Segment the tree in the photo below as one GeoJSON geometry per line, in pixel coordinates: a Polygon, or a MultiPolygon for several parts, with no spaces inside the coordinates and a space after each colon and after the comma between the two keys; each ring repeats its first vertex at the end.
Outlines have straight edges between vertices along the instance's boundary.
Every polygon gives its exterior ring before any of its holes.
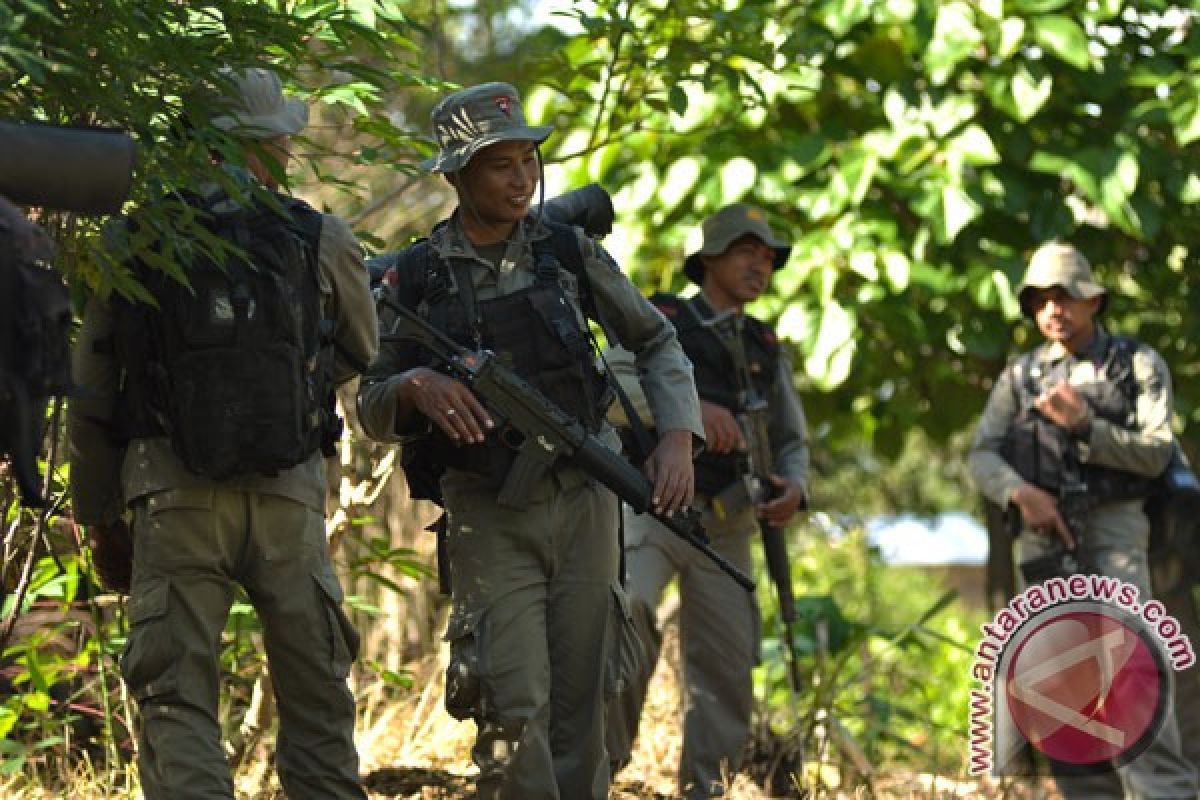
{"type": "MultiPolygon", "coordinates": [[[[1146,339],[1170,360],[1182,399],[1196,394],[1194,289],[1200,184],[1200,28],[1195,10],[1174,2],[1019,0],[1014,2],[818,0],[797,4],[772,0],[657,2],[603,0],[571,14],[582,32],[565,36],[536,79],[535,105],[561,126],[554,153],[571,181],[598,180],[616,189],[627,264],[646,287],[680,288],[686,231],[722,204],[749,196],[772,211],[796,241],[792,260],[758,308],[800,347],[806,406],[830,448],[867,440],[888,460],[905,448],[905,432],[918,427],[939,443],[972,424],[1012,345],[1028,346],[1014,294],[1028,253],[1040,242],[1061,236],[1081,245],[1113,292],[1112,326],[1146,339]]],[[[1184,420],[1195,417],[1195,405],[1182,401],[1184,420]]]]}

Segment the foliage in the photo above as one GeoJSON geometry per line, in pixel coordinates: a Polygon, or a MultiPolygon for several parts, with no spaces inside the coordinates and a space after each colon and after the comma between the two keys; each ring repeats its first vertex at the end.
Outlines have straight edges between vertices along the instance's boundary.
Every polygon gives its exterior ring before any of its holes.
{"type": "MultiPolygon", "coordinates": [[[[546,58],[533,105],[561,128],[551,157],[564,163],[567,184],[596,179],[617,190],[627,266],[647,288],[682,288],[681,256],[699,243],[691,230],[705,214],[745,196],[767,207],[796,241],[791,261],[756,308],[799,344],[809,416],[828,427],[827,448],[867,440],[884,459],[896,457],[914,426],[939,443],[972,423],[1009,349],[1019,316],[1014,291],[1031,248],[1055,236],[1073,240],[1089,255],[1114,293],[1112,324],[1161,348],[1174,369],[1181,398],[1196,395],[1195,267],[1200,183],[1200,24],[1193,8],[1167,0],[1130,4],[1121,0],[1032,2],[813,0],[797,4],[769,0],[657,2],[602,0],[564,12],[581,27],[546,58]]],[[[1180,406],[1185,421],[1195,416],[1189,400],[1180,406]]],[[[1017,330],[1017,345],[1028,345],[1028,332],[1017,330]]]]}
{"type": "MultiPolygon", "coordinates": [[[[867,546],[864,531],[833,528],[823,532],[814,524],[792,545],[793,583],[805,593],[796,597],[797,618],[792,635],[801,660],[802,690],[794,697],[788,676],[783,626],[774,603],[764,609],[764,665],[756,672],[756,685],[767,724],[793,741],[813,764],[829,762],[853,773],[855,768],[849,751],[857,745],[878,771],[903,763],[936,774],[960,773],[965,751],[965,709],[970,685],[970,644],[984,613],[967,609],[927,574],[885,567],[878,550],[867,546]]],[[[817,771],[808,780],[821,780],[817,771]]]]}

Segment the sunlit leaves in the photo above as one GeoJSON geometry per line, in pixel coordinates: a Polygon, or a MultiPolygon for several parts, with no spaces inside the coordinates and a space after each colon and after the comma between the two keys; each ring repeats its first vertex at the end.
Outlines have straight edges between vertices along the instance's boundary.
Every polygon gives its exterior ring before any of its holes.
{"type": "Polygon", "coordinates": [[[956,66],[973,54],[982,41],[982,34],[975,24],[973,7],[965,2],[949,2],[939,6],[932,36],[924,55],[925,66],[931,80],[937,85],[945,84],[956,66]]]}
{"type": "Polygon", "coordinates": [[[1050,73],[1041,69],[1034,69],[1026,65],[1019,65],[1012,76],[1010,86],[1013,113],[1020,121],[1027,121],[1040,111],[1050,96],[1054,81],[1050,73]]]}
{"type": "Polygon", "coordinates": [[[1074,20],[1068,17],[1059,15],[1048,15],[1034,19],[1031,24],[1032,32],[1037,41],[1051,53],[1077,69],[1086,70],[1090,63],[1087,37],[1080,25],[1074,20]]]}

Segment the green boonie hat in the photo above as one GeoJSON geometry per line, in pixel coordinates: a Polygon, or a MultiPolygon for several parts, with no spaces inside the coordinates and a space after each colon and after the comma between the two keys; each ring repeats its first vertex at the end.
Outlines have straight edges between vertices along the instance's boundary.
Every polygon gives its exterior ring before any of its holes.
{"type": "Polygon", "coordinates": [[[1024,278],[1018,289],[1018,298],[1023,314],[1034,319],[1034,311],[1031,304],[1031,296],[1035,290],[1060,286],[1073,298],[1081,300],[1099,296],[1103,298],[1097,313],[1102,312],[1107,304],[1107,291],[1094,280],[1090,264],[1085,256],[1076,247],[1060,242],[1050,242],[1039,247],[1032,255],[1024,278]]]}
{"type": "Polygon", "coordinates": [[[421,163],[420,167],[439,173],[455,172],[463,168],[478,151],[490,145],[505,141],[531,141],[541,144],[554,129],[550,126],[528,126],[517,90],[507,83],[491,82],[461,90],[448,96],[438,103],[431,115],[433,133],[439,148],[438,154],[421,163]]]}
{"type": "Polygon", "coordinates": [[[706,218],[702,224],[703,241],[700,250],[686,257],[684,264],[684,271],[688,278],[697,284],[702,284],[704,275],[704,265],[700,256],[713,256],[723,254],[734,241],[745,235],[754,235],[776,252],[772,270],[780,269],[787,260],[791,251],[791,244],[777,238],[769,225],[764,210],[745,203],[736,203],[725,207],[706,218]]]}

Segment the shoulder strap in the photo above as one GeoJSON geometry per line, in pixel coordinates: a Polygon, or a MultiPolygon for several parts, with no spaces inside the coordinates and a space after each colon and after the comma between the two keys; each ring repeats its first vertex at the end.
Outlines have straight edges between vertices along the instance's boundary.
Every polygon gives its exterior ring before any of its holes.
{"type": "MultiPolygon", "coordinates": [[[[617,343],[614,332],[596,303],[586,267],[586,258],[582,251],[579,234],[575,227],[547,220],[542,221],[551,234],[547,240],[551,251],[562,266],[577,277],[580,289],[580,295],[584,313],[597,321],[610,343],[617,343]]],[[[654,448],[653,438],[642,421],[627,393],[614,378],[603,352],[589,327],[588,334],[604,368],[605,381],[612,389],[621,405],[630,424],[634,448],[637,452],[633,454],[636,463],[640,464],[647,458],[654,448]]]]}
{"type": "Polygon", "coordinates": [[[1140,343],[1131,337],[1119,335],[1112,335],[1112,356],[1110,360],[1113,365],[1119,365],[1121,369],[1120,386],[1128,404],[1129,412],[1131,416],[1136,413],[1136,404],[1139,388],[1134,375],[1133,364],[1134,355],[1140,343]]]}

